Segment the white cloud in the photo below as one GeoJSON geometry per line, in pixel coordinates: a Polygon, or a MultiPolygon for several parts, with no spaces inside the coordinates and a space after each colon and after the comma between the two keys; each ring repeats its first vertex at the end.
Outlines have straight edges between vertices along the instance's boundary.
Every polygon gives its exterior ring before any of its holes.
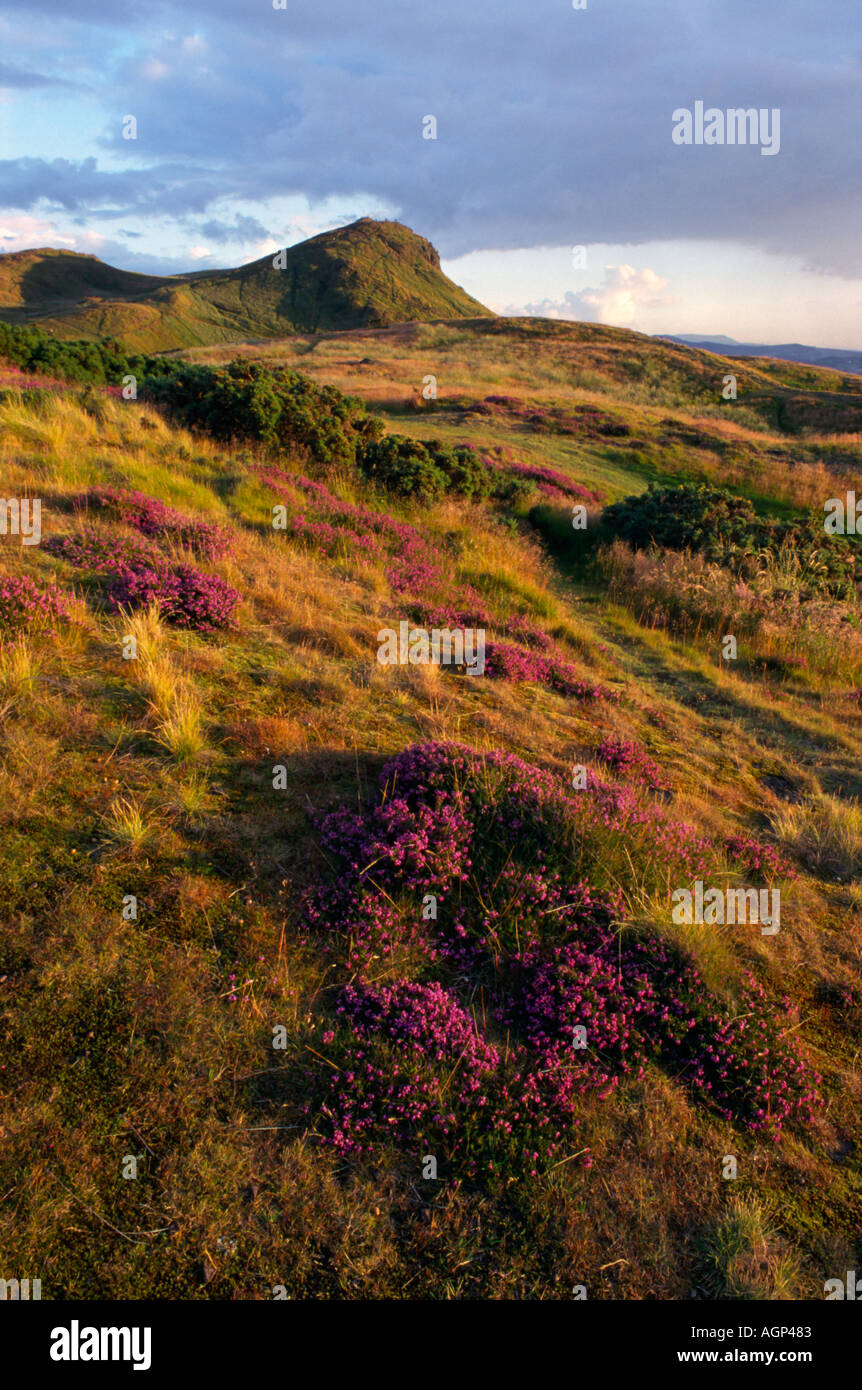
{"type": "Polygon", "coordinates": [[[62,234],[53,221],[31,216],[6,213],[0,226],[0,250],[7,252],[43,246],[58,246],[79,249],[76,237],[62,234]]]}
{"type": "Polygon", "coordinates": [[[583,304],[594,311],[595,322],[630,325],[637,317],[640,310],[656,308],[668,302],[667,297],[660,293],[667,288],[669,282],[649,268],[637,269],[629,265],[623,264],[615,267],[606,266],[604,284],[599,288],[585,290],[580,296],[583,304]]]}
{"type": "Polygon", "coordinates": [[[669,282],[648,267],[638,269],[625,263],[615,266],[606,266],[603,283],[576,293],[569,290],[560,301],[546,299],[537,303],[506,307],[504,313],[569,320],[582,320],[620,326],[632,326],[641,313],[669,306],[676,302],[674,297],[663,293],[669,282]]]}
{"type": "Polygon", "coordinates": [[[170,70],[167,64],[156,58],[150,58],[144,64],[142,70],[144,77],[153,81],[160,81],[168,75],[170,70]]]}

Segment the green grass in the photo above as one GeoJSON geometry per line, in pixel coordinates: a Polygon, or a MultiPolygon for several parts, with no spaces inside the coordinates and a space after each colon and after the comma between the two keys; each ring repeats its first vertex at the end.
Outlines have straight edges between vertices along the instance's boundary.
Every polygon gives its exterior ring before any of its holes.
{"type": "MultiPolygon", "coordinates": [[[[843,1001],[860,983],[859,801],[862,794],[862,735],[847,690],[862,685],[858,653],[837,610],[809,623],[779,607],[751,616],[738,668],[720,666],[722,580],[655,559],[634,573],[625,557],[579,553],[566,512],[550,502],[533,518],[447,501],[429,509],[375,500],[424,531],[490,605],[529,612],[592,677],[621,691],[619,706],[579,707],[538,686],[508,687],[376,668],[374,636],[393,608],[381,569],[345,555],[330,563],[268,527],[268,497],[244,472],[256,455],[172,430],[143,406],[108,401],[101,423],[65,399],[3,407],[2,469],[8,493],[39,480],[46,535],[70,525],[66,501],[97,479],[139,488],[232,529],[235,556],[217,568],[244,592],[240,628],[211,639],[174,631],[153,612],[132,619],[140,658],[123,662],[118,637],[133,629],[102,612],[77,578],[38,548],[0,550],[0,568],[76,585],[73,624],[0,647],[0,1041],[6,1070],[0,1072],[0,1269],[34,1271],[46,1297],[269,1298],[280,1284],[295,1298],[566,1298],[583,1282],[591,1298],[820,1298],[824,1280],[858,1266],[862,1179],[856,1135],[861,1088],[857,1013],[843,1001]],[[605,1101],[587,1097],[570,1152],[591,1148],[592,1168],[569,1161],[533,1180],[423,1182],[415,1158],[384,1143],[359,1160],[335,1160],[307,1115],[309,1051],[332,1009],[331,958],[302,933],[298,900],[323,863],[311,813],[362,795],[387,756],[413,742],[445,738],[513,752],[566,775],[606,737],[638,738],[660,765],[673,815],[710,834],[752,833],[785,845],[799,868],[775,941],[713,935],[692,943],[712,988],[730,990],[743,967],[800,1007],[799,1035],[823,1073],[826,1111],[815,1127],[776,1147],[693,1105],[680,1081],[655,1067],[605,1101]],[[723,1155],[738,1157],[740,1186],[720,1178],[723,1155]],[[272,1025],[287,1028],[288,1051],[274,1057],[272,1025]],[[288,789],[273,791],[272,767],[288,767],[288,789]],[[122,1178],[124,1156],[139,1156],[137,1180],[122,1178]],[[779,662],[806,653],[805,673],[779,662]]],[[[611,500],[643,490],[644,476],[724,479],[730,440],[734,486],[754,488],[776,514],[839,479],[860,448],[852,434],[833,442],[838,474],[818,474],[819,437],[791,436],[705,410],[713,364],[618,329],[497,321],[363,330],[279,341],[270,356],[363,396],[400,430],[511,451],[511,458],[556,468],[611,500]],[[558,409],[591,402],[622,418],[644,446],[550,432],[505,415],[469,415],[462,405],[495,393],[558,409]],[[442,396],[433,417],[408,405],[426,370],[438,373],[442,396]],[[652,356],[639,375],[632,364],[639,350],[652,356]]],[[[583,849],[626,892],[628,927],[671,931],[660,865],[607,834],[583,849]]],[[[375,502],[354,479],[343,495],[375,502]]]]}

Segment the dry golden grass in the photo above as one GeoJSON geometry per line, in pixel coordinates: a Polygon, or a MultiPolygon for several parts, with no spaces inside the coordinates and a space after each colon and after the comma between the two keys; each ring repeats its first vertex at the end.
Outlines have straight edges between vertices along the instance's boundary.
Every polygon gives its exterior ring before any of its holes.
{"type": "MultiPolygon", "coordinates": [[[[858,1161],[832,1157],[857,1124],[860,1072],[850,1025],[817,1001],[820,984],[858,980],[859,833],[860,728],[829,704],[839,671],[856,660],[853,647],[831,658],[829,613],[795,626],[694,568],[617,565],[608,589],[565,577],[524,530],[503,533],[483,508],[404,509],[499,612],[529,611],[596,680],[614,680],[620,706],[578,706],[541,687],[468,682],[429,667],[379,668],[375,636],[394,606],[382,567],[316,556],[269,530],[265,498],[244,480],[232,491],[219,485],[242,471],[232,452],[168,427],[148,410],[108,401],[100,424],[70,403],[0,419],[0,460],[13,488],[35,478],[60,502],[107,477],[233,527],[235,556],[219,568],[245,595],[240,630],[205,641],[170,629],[155,611],[111,620],[94,605],[55,641],[38,634],[17,647],[0,645],[3,720],[0,774],[0,861],[9,931],[0,932],[0,976],[9,973],[24,1047],[1,1105],[0,1192],[0,1254],[5,1268],[43,1268],[52,1296],[269,1298],[280,1283],[295,1297],[558,1297],[585,1281],[593,1298],[688,1298],[693,1287],[736,1298],[796,1297],[838,1271],[858,1227],[858,1161]],[[417,1198],[413,1161],[386,1148],[358,1162],[334,1161],[298,1110],[297,1091],[315,1041],[311,1021],[330,1006],[331,964],[297,933],[298,896],[324,863],[308,814],[323,804],[354,804],[388,754],[427,737],[510,751],[565,775],[608,733],[646,743],[672,789],[671,813],[718,837],[742,829],[781,840],[801,861],[776,944],[704,932],[688,942],[717,991],[733,983],[744,964],[803,1004],[803,1035],[825,1071],[828,1106],[821,1128],[776,1151],[697,1108],[678,1079],[656,1069],[608,1102],[586,1099],[576,1142],[596,1155],[590,1172],[573,1163],[494,1196],[453,1181],[417,1198]],[[712,647],[728,604],[750,623],[755,655],[813,654],[815,682],[776,682],[720,670],[712,647]],[[738,1151],[745,1161],[746,1196],[728,1200],[717,1179],[721,1154],[738,1151]],[[762,782],[765,768],[797,781],[807,801],[780,805],[762,782]],[[671,599],[690,605],[683,636],[647,626],[671,599]],[[145,1155],[140,1183],[118,1180],[118,1154],[145,1155]],[[275,1068],[272,1024],[287,1027],[290,1065],[275,1068]],[[119,658],[124,634],[137,639],[137,660],[119,658]],[[275,763],[289,769],[285,792],[271,788],[275,763]],[[138,921],[121,916],[128,893],[139,897],[138,921]],[[767,1204],[775,1192],[782,1231],[767,1204]]],[[[418,365],[437,352],[447,393],[521,388],[531,399],[626,404],[625,383],[604,394],[601,353],[573,365],[561,351],[537,391],[529,350],[488,355],[477,372],[469,333],[381,334],[283,345],[283,361],[326,375],[392,396],[416,385],[418,365]]],[[[621,877],[628,921],[671,933],[666,901],[640,861],[621,877]]],[[[774,437],[692,409],[676,413],[717,435],[762,444],[774,437]]],[[[643,397],[630,410],[633,428],[658,425],[669,408],[643,397]]],[[[644,487],[616,458],[606,465],[619,494],[644,487]]],[[[45,579],[57,569],[43,554],[27,554],[29,571],[45,579]]],[[[47,533],[68,523],[47,507],[47,533]]],[[[536,435],[536,455],[558,442],[536,435]]]]}

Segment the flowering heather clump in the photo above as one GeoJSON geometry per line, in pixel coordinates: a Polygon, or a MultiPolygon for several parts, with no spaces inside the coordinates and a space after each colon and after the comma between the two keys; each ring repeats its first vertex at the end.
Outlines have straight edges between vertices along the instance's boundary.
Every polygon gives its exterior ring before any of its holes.
{"type": "Polygon", "coordinates": [[[42,587],[29,577],[0,575],[0,640],[7,637],[38,627],[54,630],[58,622],[70,616],[66,600],[63,594],[53,586],[42,587]]]}
{"type": "Polygon", "coordinates": [[[186,545],[201,557],[211,562],[223,558],[231,550],[231,540],[227,531],[212,522],[191,519],[157,499],[140,492],[103,487],[92,489],[77,500],[78,504],[104,512],[116,520],[133,527],[149,538],[171,539],[182,545],[186,545]]]}
{"type": "Polygon", "coordinates": [[[639,844],[652,863],[660,862],[692,878],[712,873],[717,867],[717,847],[707,838],[700,835],[695,826],[670,816],[666,809],[653,803],[646,804],[633,786],[609,785],[592,780],[576,802],[575,816],[582,835],[593,829],[606,836],[611,835],[622,842],[629,841],[639,844]]]}
{"type": "Polygon", "coordinates": [[[55,378],[36,375],[23,371],[18,367],[5,362],[0,365],[0,389],[10,389],[20,391],[42,390],[57,392],[71,389],[68,384],[55,378]]]}
{"type": "Polygon", "coordinates": [[[186,565],[172,567],[151,540],[86,529],[80,533],[50,538],[45,544],[45,550],[77,566],[109,577],[108,600],[113,608],[146,606],[153,601],[158,603],[166,620],[176,626],[207,632],[230,625],[241,596],[235,588],[218,576],[208,574],[186,565]]]}
{"type": "Polygon", "coordinates": [[[586,681],[546,634],[525,615],[517,615],[498,624],[473,586],[461,585],[443,602],[427,596],[444,585],[444,576],[437,558],[425,538],[415,528],[363,506],[338,500],[325,486],[299,475],[291,475],[272,465],[258,465],[255,471],[268,486],[283,494],[285,487],[304,494],[314,504],[316,516],[313,520],[303,511],[291,519],[291,533],[327,555],[345,554],[368,559],[387,558],[386,576],[394,596],[404,600],[414,621],[429,628],[497,628],[525,642],[526,646],[497,640],[485,645],[485,675],[504,681],[532,681],[546,685],[567,698],[618,701],[618,693],[586,681]]]}
{"type": "Polygon", "coordinates": [[[527,646],[547,653],[554,649],[554,640],[525,614],[516,614],[505,621],[502,629],[507,636],[511,637],[527,646]]]}
{"type": "Polygon", "coordinates": [[[66,560],[73,565],[100,574],[107,574],[144,567],[155,567],[165,562],[157,547],[147,540],[96,530],[89,527],[80,532],[51,537],[44,542],[43,548],[47,553],[66,560]]]}
{"type": "Polygon", "coordinates": [[[301,475],[289,474],[273,465],[256,465],[255,470],[263,483],[282,494],[285,487],[302,492],[314,506],[316,516],[311,520],[304,512],[296,516],[291,521],[291,532],[328,556],[343,553],[365,559],[387,558],[394,562],[387,571],[387,577],[394,592],[398,595],[421,591],[440,582],[441,575],[428,544],[416,528],[364,506],[343,501],[335,496],[323,485],[301,475]]]}
{"type": "MultiPolygon", "coordinates": [[[[411,1047],[430,1060],[443,1062],[461,1057],[467,1061],[459,1081],[463,1087],[466,1074],[486,1072],[500,1064],[497,1048],[482,1040],[475,1022],[439,983],[423,984],[406,980],[387,986],[347,985],[341,994],[336,1013],[349,1019],[353,1031],[361,1038],[377,1033],[400,1045],[411,1047]]],[[[479,1089],[479,1083],[474,1074],[466,1083],[470,1093],[479,1089]]]]}
{"type": "Polygon", "coordinates": [[[470,1016],[439,983],[425,985],[403,980],[388,986],[348,985],[341,992],[336,1011],[353,1035],[343,1052],[341,1070],[331,1078],[323,1109],[333,1119],[332,1143],[339,1152],[359,1152],[366,1137],[380,1138],[381,1131],[400,1144],[421,1145],[435,1137],[457,1136],[460,1112],[469,1107],[480,1110],[487,1105],[486,1081],[499,1065],[499,1051],[482,1038],[470,1016]]]}
{"type": "Polygon", "coordinates": [[[544,684],[565,696],[585,700],[602,700],[617,703],[620,694],[582,679],[574,666],[558,653],[545,654],[509,643],[495,641],[486,645],[485,670],[489,677],[509,682],[526,681],[544,684]]]}
{"type": "Polygon", "coordinates": [[[565,475],[554,470],[545,467],[515,463],[508,465],[508,471],[521,478],[536,482],[543,491],[547,490],[551,494],[563,494],[567,497],[574,498],[586,504],[599,505],[601,499],[596,493],[579,484],[575,483],[565,475]]]}
{"type": "Polygon", "coordinates": [[[464,746],[424,744],[396,756],[382,769],[380,797],[358,809],[339,808],[321,820],[322,846],[341,868],[337,878],[306,894],[306,920],[351,977],[337,1000],[336,1074],[324,1078],[319,1117],[329,1141],[341,1152],[355,1152],[384,1137],[411,1147],[437,1139],[474,1173],[524,1165],[533,1173],[565,1143],[589,1092],[606,1099],[624,1077],[644,1078],[648,1064],[663,1066],[720,1115],[778,1139],[786,1122],[811,1120],[820,1082],[785,1029],[787,1001],[772,1004],[754,978],[747,975],[732,1006],[711,992],[688,955],[660,938],[619,929],[624,898],[579,880],[573,857],[584,835],[604,817],[637,852],[637,837],[652,836],[646,851],[705,863],[718,850],[670,822],[656,805],[641,806],[631,788],[592,786],[572,795],[560,779],[509,754],[478,755],[464,746]],[[409,959],[422,961],[423,980],[379,985],[380,958],[406,948],[409,959]]]}
{"type": "Polygon", "coordinates": [[[332,556],[342,553],[354,554],[373,559],[382,554],[383,550],[379,537],[371,533],[362,534],[346,526],[335,526],[327,521],[312,521],[303,513],[291,519],[291,531],[293,535],[309,544],[312,548],[327,555],[332,556]]]}
{"type": "Polygon", "coordinates": [[[734,835],[726,840],[725,847],[726,853],[737,869],[760,874],[768,880],[783,878],[793,880],[798,877],[797,871],[783,852],[775,846],[762,843],[752,836],[734,835]]]}
{"type": "Polygon", "coordinates": [[[658,765],[649,757],[644,748],[636,741],[626,741],[609,738],[601,743],[596,751],[596,757],[612,770],[627,778],[641,783],[656,791],[665,790],[658,765]]]}
{"type": "Polygon", "coordinates": [[[205,633],[231,626],[235,610],[241,599],[239,592],[219,576],[208,574],[185,564],[172,569],[165,567],[157,569],[125,569],[118,574],[109,591],[109,601],[114,608],[143,607],[157,603],[165,620],[173,625],[205,633]]]}

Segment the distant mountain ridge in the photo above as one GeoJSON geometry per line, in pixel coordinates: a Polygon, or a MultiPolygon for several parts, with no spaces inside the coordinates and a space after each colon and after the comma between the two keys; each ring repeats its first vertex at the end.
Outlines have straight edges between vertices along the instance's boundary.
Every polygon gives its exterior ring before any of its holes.
{"type": "Polygon", "coordinates": [[[438,253],[431,243],[398,222],[363,218],[345,227],[317,235],[280,253],[282,264],[276,269],[273,254],[234,269],[192,272],[178,276],[154,276],[120,270],[91,255],[47,248],[0,254],[0,320],[15,324],[34,323],[62,339],[114,337],[136,351],[158,351],[256,338],[267,339],[291,334],[389,325],[398,322],[493,316],[491,312],[442,273],[438,253]]]}
{"type": "Polygon", "coordinates": [[[797,343],[774,345],[743,343],[722,335],[701,338],[694,335],[678,335],[663,334],[654,336],[703,350],[716,352],[724,356],[774,358],[809,365],[823,367],[856,375],[862,375],[862,351],[813,347],[797,343]]]}

